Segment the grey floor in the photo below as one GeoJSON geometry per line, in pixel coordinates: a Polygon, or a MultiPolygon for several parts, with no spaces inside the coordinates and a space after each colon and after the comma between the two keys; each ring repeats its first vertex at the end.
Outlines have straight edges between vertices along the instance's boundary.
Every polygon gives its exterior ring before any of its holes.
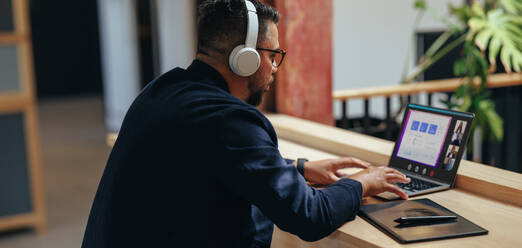
{"type": "Polygon", "coordinates": [[[39,124],[40,130],[43,167],[43,176],[47,217],[47,231],[43,234],[38,234],[30,229],[4,233],[0,233],[0,248],[62,248],[80,247],[87,218],[97,186],[110,150],[105,143],[105,132],[103,120],[103,106],[101,97],[93,96],[45,100],[39,101],[39,124]]]}

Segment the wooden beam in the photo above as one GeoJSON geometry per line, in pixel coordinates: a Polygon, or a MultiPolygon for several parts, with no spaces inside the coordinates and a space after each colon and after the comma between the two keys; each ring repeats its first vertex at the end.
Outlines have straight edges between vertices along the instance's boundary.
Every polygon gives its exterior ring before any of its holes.
{"type": "Polygon", "coordinates": [[[41,149],[39,141],[40,140],[38,128],[37,111],[35,104],[31,104],[27,107],[24,118],[25,120],[26,141],[28,161],[29,181],[30,183],[33,212],[36,219],[34,226],[39,233],[45,232],[46,228],[46,215],[44,195],[45,193],[44,188],[41,155],[41,149]]]}
{"type": "Polygon", "coordinates": [[[15,32],[18,34],[25,34],[29,33],[29,21],[28,8],[26,0],[10,0],[12,1],[14,22],[15,32]]]}
{"type": "Polygon", "coordinates": [[[0,217],[0,232],[15,229],[34,226],[38,219],[34,213],[23,213],[25,214],[12,215],[8,216],[0,217]]]}
{"type": "Polygon", "coordinates": [[[13,92],[11,93],[0,93],[0,112],[2,113],[6,113],[19,112],[25,110],[26,107],[33,103],[33,100],[30,95],[23,93],[17,92],[13,92]]]}
{"type": "Polygon", "coordinates": [[[34,225],[38,233],[43,233],[46,229],[46,215],[44,195],[42,166],[40,140],[38,126],[38,112],[35,100],[36,95],[35,92],[33,55],[30,37],[31,32],[28,1],[13,0],[16,30],[18,34],[24,35],[25,39],[19,45],[20,49],[18,54],[19,60],[21,87],[21,91],[28,95],[31,103],[27,108],[25,114],[25,128],[27,133],[26,140],[29,163],[30,182],[33,211],[36,220],[34,225]]]}
{"type": "Polygon", "coordinates": [[[30,36],[30,32],[28,6],[27,0],[12,0],[15,31],[14,33],[4,33],[0,34],[0,44],[7,43],[17,44],[17,65],[19,69],[19,77],[20,87],[19,91],[7,92],[0,93],[0,111],[2,114],[9,113],[22,113],[24,117],[25,140],[27,152],[28,165],[32,211],[29,213],[12,216],[7,216],[0,218],[0,230],[5,230],[29,226],[33,226],[40,233],[45,231],[46,223],[46,217],[44,201],[44,193],[42,180],[41,155],[38,131],[37,112],[34,89],[34,80],[33,57],[30,36]]]}
{"type": "MultiPolygon", "coordinates": [[[[348,100],[358,98],[368,99],[369,97],[383,96],[387,97],[395,95],[410,95],[425,92],[429,93],[434,92],[452,92],[458,89],[458,87],[464,83],[462,78],[455,78],[449,79],[427,81],[410,84],[403,84],[391,86],[372,87],[366,88],[341,90],[333,92],[333,100],[348,100]]],[[[509,74],[503,73],[501,74],[494,74],[489,76],[488,79],[487,88],[507,87],[510,86],[522,85],[522,74],[518,73],[509,74]]],[[[479,81],[475,79],[474,83],[479,86],[479,81]]]]}
{"type": "Polygon", "coordinates": [[[25,35],[9,33],[0,32],[0,44],[15,44],[23,41],[29,38],[27,35],[25,35]]]}

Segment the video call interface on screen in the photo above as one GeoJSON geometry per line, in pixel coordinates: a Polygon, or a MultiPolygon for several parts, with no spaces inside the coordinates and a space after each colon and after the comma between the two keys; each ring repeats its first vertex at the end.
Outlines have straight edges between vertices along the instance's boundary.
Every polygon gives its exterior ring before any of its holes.
{"type": "Polygon", "coordinates": [[[406,119],[395,150],[395,156],[409,161],[416,162],[415,165],[422,165],[420,166],[412,166],[410,162],[405,169],[412,170],[417,173],[428,176],[433,176],[437,170],[442,170],[449,172],[456,168],[455,163],[460,150],[464,148],[463,139],[467,124],[467,121],[454,118],[450,116],[410,109],[405,117],[406,119]]]}

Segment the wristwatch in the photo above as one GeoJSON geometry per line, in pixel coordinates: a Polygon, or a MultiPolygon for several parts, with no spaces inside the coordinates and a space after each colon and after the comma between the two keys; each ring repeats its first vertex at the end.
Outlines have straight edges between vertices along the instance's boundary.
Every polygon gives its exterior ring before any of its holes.
{"type": "Polygon", "coordinates": [[[297,169],[300,174],[304,177],[304,167],[306,161],[307,163],[308,159],[304,158],[298,158],[297,161],[297,169]]]}

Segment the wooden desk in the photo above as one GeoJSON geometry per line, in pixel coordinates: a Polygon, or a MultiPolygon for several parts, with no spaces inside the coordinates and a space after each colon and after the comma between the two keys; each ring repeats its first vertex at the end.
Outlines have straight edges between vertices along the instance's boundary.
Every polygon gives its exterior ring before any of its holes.
{"type": "MultiPolygon", "coordinates": [[[[469,161],[462,161],[460,165],[455,189],[413,198],[428,198],[448,208],[490,231],[488,235],[401,245],[358,216],[354,221],[345,224],[329,236],[317,242],[305,242],[293,235],[277,229],[274,233],[272,247],[276,248],[281,247],[522,247],[522,175],[469,161]]],[[[339,156],[355,156],[377,165],[386,165],[393,148],[393,142],[391,142],[312,122],[283,115],[267,115],[275,128],[280,140],[279,149],[284,156],[289,158],[306,157],[312,160],[331,158],[339,156]]],[[[363,204],[374,203],[380,201],[375,198],[364,198],[363,204]]]]}
{"type": "MultiPolygon", "coordinates": [[[[276,228],[273,237],[272,248],[287,247],[457,247],[522,247],[522,207],[510,205],[462,190],[458,188],[450,190],[411,198],[428,198],[450,209],[477,224],[489,230],[489,235],[417,243],[401,245],[358,216],[354,221],[345,224],[328,237],[316,242],[306,242],[293,235],[276,228]]],[[[283,156],[290,158],[306,157],[312,160],[338,157],[333,154],[325,152],[280,139],[279,148],[283,156]]],[[[375,198],[364,198],[363,204],[380,202],[375,198]]]]}
{"type": "MultiPolygon", "coordinates": [[[[522,247],[522,175],[469,161],[462,161],[460,165],[455,189],[416,197],[414,198],[428,198],[446,207],[488,230],[489,234],[487,235],[401,245],[359,217],[352,221],[345,224],[329,236],[317,242],[306,242],[293,235],[275,228],[272,244],[272,248],[287,247],[459,247],[522,247]]],[[[288,158],[306,157],[312,160],[331,158],[342,156],[355,156],[375,164],[387,164],[393,146],[391,142],[304,120],[282,115],[268,115],[278,134],[281,154],[288,158]]],[[[116,138],[116,134],[109,134],[107,138],[108,144],[113,145],[116,138]]],[[[363,199],[363,205],[380,201],[372,197],[363,199]]],[[[356,169],[349,169],[348,172],[356,172],[356,169]]]]}

